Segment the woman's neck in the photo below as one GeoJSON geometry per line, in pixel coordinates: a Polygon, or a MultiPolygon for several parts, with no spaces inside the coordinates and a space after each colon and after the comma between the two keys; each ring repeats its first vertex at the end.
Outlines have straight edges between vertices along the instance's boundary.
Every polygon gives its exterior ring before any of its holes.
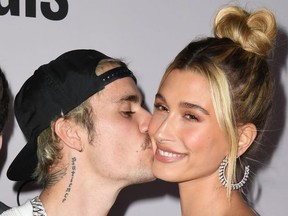
{"type": "Polygon", "coordinates": [[[221,185],[217,178],[212,178],[208,177],[206,178],[199,179],[178,183],[179,188],[181,207],[182,216],[214,216],[235,215],[233,216],[239,215],[243,216],[250,215],[255,215],[253,212],[241,197],[241,193],[238,191],[232,191],[230,201],[227,196],[227,189],[221,185]],[[240,215],[239,213],[239,209],[242,209],[240,215]]]}

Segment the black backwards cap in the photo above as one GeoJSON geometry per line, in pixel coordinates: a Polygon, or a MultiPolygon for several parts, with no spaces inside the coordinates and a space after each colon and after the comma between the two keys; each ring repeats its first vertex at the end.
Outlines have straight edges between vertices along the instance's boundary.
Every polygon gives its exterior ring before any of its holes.
{"type": "Polygon", "coordinates": [[[131,71],[125,66],[115,68],[97,76],[95,72],[97,66],[100,60],[107,59],[111,59],[111,57],[107,56],[102,53],[95,50],[74,50],[65,53],[49,63],[41,66],[34,73],[24,84],[16,96],[14,106],[14,110],[17,121],[28,142],[16,157],[7,171],[7,175],[10,180],[17,181],[33,180],[32,175],[38,163],[37,154],[37,138],[42,131],[50,126],[51,121],[62,114],[66,114],[86,100],[91,96],[105,88],[106,85],[118,79],[125,77],[129,77],[133,78],[136,84],[136,79],[131,71]]]}

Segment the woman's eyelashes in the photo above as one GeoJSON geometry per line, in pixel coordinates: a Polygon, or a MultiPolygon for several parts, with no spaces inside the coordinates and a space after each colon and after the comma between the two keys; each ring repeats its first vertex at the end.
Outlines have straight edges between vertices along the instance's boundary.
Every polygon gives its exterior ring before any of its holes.
{"type": "Polygon", "coordinates": [[[163,105],[159,103],[155,103],[154,106],[154,111],[168,111],[168,108],[163,105]]]}
{"type": "MultiPolygon", "coordinates": [[[[186,112],[188,111],[183,111],[179,110],[179,114],[185,118],[186,120],[193,121],[199,121],[199,119],[198,115],[195,114],[190,112],[191,111],[186,112]]],[[[169,109],[164,105],[160,103],[155,103],[154,106],[154,112],[169,112],[169,109]]]]}
{"type": "Polygon", "coordinates": [[[189,113],[185,113],[184,115],[184,119],[185,118],[190,121],[199,121],[199,119],[196,115],[189,113]]]}

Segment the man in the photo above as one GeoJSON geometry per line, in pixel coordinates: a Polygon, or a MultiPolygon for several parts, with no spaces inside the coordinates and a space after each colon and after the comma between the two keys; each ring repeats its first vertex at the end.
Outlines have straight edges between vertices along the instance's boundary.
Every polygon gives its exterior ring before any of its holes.
{"type": "Polygon", "coordinates": [[[143,102],[133,74],[123,62],[111,58],[95,50],[74,50],[64,54],[48,64],[40,67],[24,84],[15,98],[15,116],[28,142],[15,159],[9,168],[7,174],[9,179],[19,181],[35,178],[45,186],[39,197],[30,200],[23,205],[4,212],[2,215],[35,215],[59,216],[64,215],[74,216],[107,215],[121,189],[128,185],[150,181],[154,179],[151,170],[153,154],[149,137],[147,133],[149,123],[151,116],[142,106],[143,102]]]}
{"type": "MultiPolygon", "coordinates": [[[[8,91],[8,84],[4,74],[0,68],[0,150],[2,146],[3,136],[3,131],[6,121],[7,121],[8,113],[9,96],[8,91]]],[[[8,209],[8,205],[7,207],[4,203],[0,202],[0,213],[4,212],[3,211],[8,209]]]]}

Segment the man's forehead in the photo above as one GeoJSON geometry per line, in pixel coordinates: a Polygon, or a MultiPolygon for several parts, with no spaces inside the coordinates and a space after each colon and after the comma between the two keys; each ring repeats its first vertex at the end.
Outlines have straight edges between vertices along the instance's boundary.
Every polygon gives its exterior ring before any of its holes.
{"type": "Polygon", "coordinates": [[[126,77],[114,81],[106,86],[105,87],[102,91],[98,92],[99,97],[107,101],[110,101],[114,103],[130,102],[137,103],[142,103],[142,95],[139,89],[136,85],[132,78],[128,77],[126,77]]]}

